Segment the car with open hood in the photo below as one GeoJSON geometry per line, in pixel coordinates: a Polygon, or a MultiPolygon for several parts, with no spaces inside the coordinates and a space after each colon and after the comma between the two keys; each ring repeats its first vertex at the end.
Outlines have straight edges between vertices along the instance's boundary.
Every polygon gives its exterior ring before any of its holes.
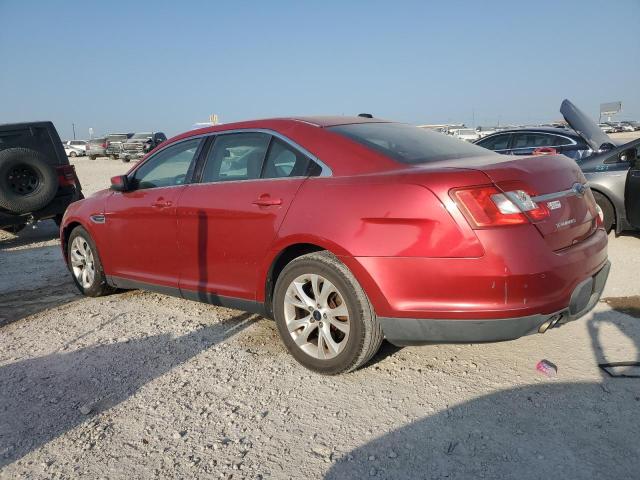
{"type": "Polygon", "coordinates": [[[604,227],[608,232],[614,228],[618,234],[625,230],[634,230],[640,228],[640,179],[638,175],[637,150],[638,146],[637,140],[622,144],[608,136],[598,124],[567,99],[561,103],[560,113],[571,128],[537,127],[512,130],[489,135],[475,144],[503,154],[518,155],[527,155],[562,154],[574,159],[583,171],[589,183],[603,218],[604,227]]]}

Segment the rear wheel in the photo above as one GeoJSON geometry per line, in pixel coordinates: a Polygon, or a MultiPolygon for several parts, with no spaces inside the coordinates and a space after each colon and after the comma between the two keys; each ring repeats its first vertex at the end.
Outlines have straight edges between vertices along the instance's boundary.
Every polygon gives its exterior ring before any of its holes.
{"type": "Polygon", "coordinates": [[[274,314],[279,332],[284,344],[297,361],[307,368],[319,373],[331,375],[352,371],[366,363],[378,350],[383,338],[381,327],[364,292],[348,268],[329,252],[318,252],[299,257],[290,262],[278,277],[274,293],[274,314]]]}
{"type": "Polygon", "coordinates": [[[615,221],[615,212],[613,206],[607,197],[598,192],[593,192],[594,198],[596,202],[602,213],[602,218],[603,226],[608,234],[611,230],[615,221]]]}
{"type": "Polygon", "coordinates": [[[97,156],[91,155],[89,155],[89,159],[92,160],[96,160],[97,156]]]}
{"type": "Polygon", "coordinates": [[[77,153],[73,151],[71,152],[70,152],[69,156],[72,157],[76,157],[77,155],[77,153]]]}
{"type": "Polygon", "coordinates": [[[76,227],[72,232],[69,238],[67,250],[68,263],[70,267],[74,282],[81,293],[87,296],[96,297],[106,295],[114,292],[116,289],[108,285],[95,244],[87,231],[82,227],[76,227]]]}

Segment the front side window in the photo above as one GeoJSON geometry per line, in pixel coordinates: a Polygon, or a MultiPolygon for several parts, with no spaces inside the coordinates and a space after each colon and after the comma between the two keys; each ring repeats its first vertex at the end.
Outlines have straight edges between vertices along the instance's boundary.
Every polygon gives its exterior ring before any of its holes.
{"type": "Polygon", "coordinates": [[[487,150],[473,144],[439,133],[430,131],[405,124],[389,123],[360,123],[329,127],[328,130],[335,132],[382,154],[402,163],[413,164],[427,163],[443,160],[480,156],[490,154],[487,150]]]}
{"type": "Polygon", "coordinates": [[[478,142],[477,145],[479,145],[490,150],[506,150],[508,147],[511,134],[499,134],[494,136],[488,137],[478,142]]]}
{"type": "Polygon", "coordinates": [[[203,172],[202,182],[232,181],[256,179],[260,177],[262,165],[270,140],[270,136],[263,133],[238,133],[236,134],[223,134],[216,137],[213,145],[207,157],[203,172]]]}
{"type": "Polygon", "coordinates": [[[529,148],[548,147],[554,145],[554,136],[550,135],[543,134],[537,133],[518,133],[514,134],[514,138],[512,146],[513,149],[524,148],[529,148]]]}
{"type": "Polygon", "coordinates": [[[320,174],[321,168],[313,161],[284,142],[276,138],[273,138],[268,153],[263,170],[262,178],[278,178],[308,176],[316,176],[320,174]]]}
{"type": "Polygon", "coordinates": [[[184,183],[191,164],[202,140],[198,138],[181,142],[171,146],[161,151],[156,154],[137,169],[134,173],[133,179],[137,189],[143,189],[181,185],[184,183]]]}

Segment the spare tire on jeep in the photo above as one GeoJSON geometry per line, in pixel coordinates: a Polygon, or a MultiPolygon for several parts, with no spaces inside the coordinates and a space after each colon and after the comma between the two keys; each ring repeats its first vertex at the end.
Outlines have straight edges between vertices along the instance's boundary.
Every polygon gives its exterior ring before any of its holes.
{"type": "Polygon", "coordinates": [[[15,213],[29,213],[45,207],[54,197],[58,189],[58,182],[56,173],[42,154],[34,150],[26,148],[10,148],[0,151],[0,207],[15,213]]]}

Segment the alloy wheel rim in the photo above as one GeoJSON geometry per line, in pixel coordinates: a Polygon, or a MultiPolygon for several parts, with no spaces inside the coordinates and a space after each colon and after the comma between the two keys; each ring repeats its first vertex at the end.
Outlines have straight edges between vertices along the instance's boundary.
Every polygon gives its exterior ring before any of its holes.
{"type": "Polygon", "coordinates": [[[74,276],[80,285],[85,289],[90,288],[94,281],[95,277],[95,271],[94,254],[87,240],[80,235],[73,240],[71,248],[70,260],[74,276]]]}
{"type": "Polygon", "coordinates": [[[338,356],[344,349],[348,341],[351,323],[348,308],[343,296],[335,285],[321,275],[313,274],[305,274],[299,276],[291,282],[286,291],[284,302],[284,313],[285,321],[288,331],[298,348],[311,357],[322,360],[327,360],[338,356]]]}

